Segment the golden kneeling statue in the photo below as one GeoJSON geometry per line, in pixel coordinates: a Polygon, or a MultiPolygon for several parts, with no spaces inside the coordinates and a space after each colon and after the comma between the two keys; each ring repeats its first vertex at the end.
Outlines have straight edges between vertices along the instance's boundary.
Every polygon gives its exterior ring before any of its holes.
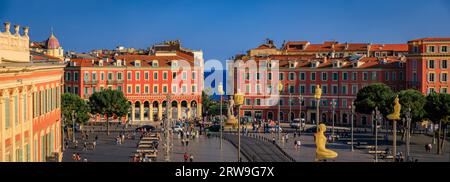
{"type": "Polygon", "coordinates": [[[326,145],[327,139],[324,134],[324,133],[326,130],[326,125],[322,124],[320,124],[319,126],[319,130],[316,134],[315,132],[316,153],[316,158],[317,160],[330,159],[336,158],[338,155],[337,153],[331,150],[327,149],[326,150],[326,145]]]}
{"type": "Polygon", "coordinates": [[[400,105],[399,100],[398,95],[397,95],[394,101],[394,112],[386,116],[390,120],[400,120],[401,118],[400,119],[401,103],[400,105]]]}

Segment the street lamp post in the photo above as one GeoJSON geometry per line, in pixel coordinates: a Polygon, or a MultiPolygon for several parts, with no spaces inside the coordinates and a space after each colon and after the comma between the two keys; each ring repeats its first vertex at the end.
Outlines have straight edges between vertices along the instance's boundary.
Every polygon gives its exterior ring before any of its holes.
{"type": "Polygon", "coordinates": [[[410,151],[410,136],[411,114],[411,110],[412,109],[408,108],[406,114],[405,113],[406,117],[406,123],[407,121],[406,126],[406,161],[409,161],[410,151]]]}
{"type": "Polygon", "coordinates": [[[223,111],[222,113],[223,107],[222,109],[223,105],[223,98],[224,92],[223,87],[221,82],[218,87],[218,91],[220,95],[221,99],[220,100],[220,150],[222,150],[223,146],[223,111]]]}
{"type": "Polygon", "coordinates": [[[75,138],[75,110],[72,110],[72,139],[75,144],[76,139],[75,138]]]}
{"type": "Polygon", "coordinates": [[[302,126],[303,123],[302,118],[302,108],[303,98],[300,94],[299,99],[299,118],[300,122],[299,127],[300,131],[299,136],[301,136],[302,126]]]}
{"type": "Polygon", "coordinates": [[[171,141],[171,120],[172,116],[171,105],[171,94],[168,94],[166,98],[166,118],[164,124],[165,142],[165,161],[168,162],[170,161],[170,155],[172,142],[171,141]]]}
{"type": "Polygon", "coordinates": [[[292,122],[291,117],[292,108],[292,104],[293,98],[292,100],[292,96],[290,93],[289,98],[289,115],[288,113],[289,118],[287,119],[289,119],[289,123],[291,123],[292,122]]]}
{"type": "Polygon", "coordinates": [[[335,122],[335,112],[336,100],[334,99],[332,99],[332,139],[334,142],[334,138],[335,122]]]}
{"type": "Polygon", "coordinates": [[[350,107],[351,113],[351,150],[353,153],[354,149],[354,114],[355,110],[354,103],[353,101],[350,107]]]}
{"type": "Polygon", "coordinates": [[[281,96],[283,89],[283,84],[280,82],[278,85],[278,89],[280,100],[279,98],[278,109],[278,123],[277,121],[278,125],[277,131],[278,133],[278,140],[281,140],[281,135],[280,131],[281,127],[280,125],[281,115],[281,96]]]}
{"type": "Polygon", "coordinates": [[[240,124],[241,120],[240,113],[241,106],[243,105],[244,99],[244,95],[238,91],[239,92],[234,95],[234,102],[235,104],[238,108],[238,162],[241,162],[241,137],[240,124]]]}

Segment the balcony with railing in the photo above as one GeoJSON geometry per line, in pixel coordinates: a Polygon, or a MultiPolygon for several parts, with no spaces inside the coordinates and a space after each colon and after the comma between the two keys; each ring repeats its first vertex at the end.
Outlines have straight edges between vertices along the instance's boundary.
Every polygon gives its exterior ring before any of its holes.
{"type": "Polygon", "coordinates": [[[87,85],[94,85],[98,84],[98,80],[84,80],[84,84],[87,85]]]}
{"type": "Polygon", "coordinates": [[[110,85],[119,84],[123,84],[124,82],[124,80],[122,79],[120,80],[107,80],[107,84],[110,85]]]}

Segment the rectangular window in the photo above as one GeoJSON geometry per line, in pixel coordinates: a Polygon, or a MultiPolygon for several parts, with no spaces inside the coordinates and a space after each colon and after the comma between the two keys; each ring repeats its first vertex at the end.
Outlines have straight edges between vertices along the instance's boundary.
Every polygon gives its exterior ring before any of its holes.
{"type": "Polygon", "coordinates": [[[256,93],[261,93],[261,86],[262,85],[258,84],[256,86],[256,93]]]}
{"type": "Polygon", "coordinates": [[[367,72],[363,72],[363,80],[366,81],[368,80],[368,73],[367,72]]]}
{"type": "Polygon", "coordinates": [[[371,80],[377,80],[377,72],[371,72],[371,80]]]}
{"type": "Polygon", "coordinates": [[[250,93],[250,85],[248,84],[244,85],[246,86],[246,93],[250,93]]]}
{"type": "Polygon", "coordinates": [[[327,79],[327,73],[326,72],[322,72],[322,81],[326,81],[327,79]]]}
{"type": "Polygon", "coordinates": [[[187,72],[182,72],[182,80],[187,80],[187,72]]]}
{"type": "Polygon", "coordinates": [[[341,73],[343,74],[343,80],[346,81],[348,80],[348,73],[346,72],[341,73]]]}
{"type": "Polygon", "coordinates": [[[332,87],[332,94],[338,94],[338,86],[334,85],[332,87]]]}
{"type": "Polygon", "coordinates": [[[326,85],[322,85],[321,87],[323,95],[324,94],[328,94],[328,87],[326,85]]]}
{"type": "Polygon", "coordinates": [[[149,72],[145,72],[144,74],[144,78],[145,80],[149,80],[149,72]]]}
{"type": "Polygon", "coordinates": [[[404,80],[404,76],[403,71],[400,71],[399,74],[399,80],[403,80],[402,81],[404,80]]]}
{"type": "Polygon", "coordinates": [[[448,60],[442,60],[441,63],[441,68],[443,69],[447,69],[448,68],[447,61],[448,60]]]}
{"type": "Polygon", "coordinates": [[[163,80],[167,80],[168,78],[168,72],[163,72],[163,80]]]}
{"type": "Polygon", "coordinates": [[[352,72],[352,80],[355,81],[357,80],[357,72],[352,72]]]}
{"type": "Polygon", "coordinates": [[[342,87],[342,94],[347,94],[347,87],[348,86],[344,85],[342,87]]]}
{"type": "Polygon", "coordinates": [[[335,72],[333,74],[333,81],[338,81],[338,74],[339,73],[335,72]]]}
{"type": "Polygon", "coordinates": [[[348,100],[344,99],[342,101],[342,106],[343,108],[347,108],[347,101],[348,100]]]}
{"type": "Polygon", "coordinates": [[[94,72],[92,74],[92,79],[93,81],[97,80],[97,74],[98,73],[94,72]]]}
{"type": "Polygon", "coordinates": [[[114,79],[113,74],[112,72],[108,72],[108,80],[110,80],[110,81],[114,79]]]}
{"type": "Polygon", "coordinates": [[[442,87],[440,93],[449,93],[446,91],[448,91],[447,87],[442,87]]]}
{"type": "Polygon", "coordinates": [[[84,75],[84,79],[85,81],[90,79],[89,74],[89,72],[85,72],[84,75]]]}
{"type": "Polygon", "coordinates": [[[163,85],[163,93],[168,93],[168,86],[167,85],[163,85]]]}
{"type": "Polygon", "coordinates": [[[135,72],[135,78],[136,80],[140,80],[140,72],[135,72]]]}
{"type": "Polygon", "coordinates": [[[300,80],[304,81],[305,79],[306,81],[306,74],[304,72],[300,72],[300,80]]]}
{"type": "Polygon", "coordinates": [[[84,89],[84,93],[85,95],[89,95],[89,92],[88,87],[85,87],[84,89]]]}
{"type": "Polygon", "coordinates": [[[295,73],[291,72],[289,74],[289,80],[292,80],[290,81],[295,80],[295,73]]]}
{"type": "Polygon", "coordinates": [[[245,99],[245,105],[251,105],[251,100],[249,99],[245,99]]]}
{"type": "Polygon", "coordinates": [[[7,97],[5,97],[4,106],[5,104],[5,128],[8,129],[11,125],[11,118],[10,105],[9,98],[7,97]]]}
{"type": "MultiPolygon", "coordinates": [[[[105,80],[105,77],[104,72],[101,72],[100,75],[100,80],[103,81],[105,80]]],[[[131,76],[130,75],[130,77],[131,77],[131,76]]]]}
{"type": "Polygon", "coordinates": [[[248,73],[245,73],[245,80],[250,80],[250,73],[246,72],[248,73]]]}
{"type": "Polygon", "coordinates": [[[177,85],[172,85],[172,93],[177,93],[177,85]]]}
{"type": "Polygon", "coordinates": [[[18,95],[14,96],[14,103],[13,101],[14,107],[14,117],[15,125],[16,127],[19,123],[19,116],[18,118],[19,111],[19,107],[18,96],[16,96],[18,95]]]}
{"type": "Polygon", "coordinates": [[[305,94],[305,85],[300,85],[300,92],[301,94],[305,94]]]}
{"type": "Polygon", "coordinates": [[[311,72],[310,75],[310,80],[315,81],[316,79],[316,73],[315,72],[311,72]]]}
{"type": "Polygon", "coordinates": [[[192,90],[191,91],[192,93],[196,93],[197,92],[197,88],[196,85],[192,85],[192,90]]]}
{"type": "Polygon", "coordinates": [[[428,46],[428,52],[430,53],[434,53],[435,51],[435,46],[428,46]]]}
{"type": "Polygon", "coordinates": [[[25,122],[26,122],[27,118],[28,109],[27,105],[27,101],[28,99],[27,94],[24,94],[23,97],[23,101],[22,105],[23,103],[22,116],[22,121],[25,122]]]}
{"type": "Polygon", "coordinates": [[[196,80],[196,72],[194,70],[192,73],[192,80],[196,80]]]}
{"type": "Polygon", "coordinates": [[[441,73],[441,82],[447,82],[447,73],[441,73]]]}
{"type": "Polygon", "coordinates": [[[284,74],[283,73],[279,73],[279,80],[284,80],[284,74]]]}
{"type": "Polygon", "coordinates": [[[260,73],[256,73],[256,80],[260,80],[260,73]]]}
{"type": "Polygon", "coordinates": [[[188,93],[187,92],[187,86],[186,85],[182,85],[182,94],[188,93]]]}
{"type": "Polygon", "coordinates": [[[159,91],[158,92],[158,87],[159,86],[155,85],[153,87],[153,93],[158,93],[159,91]]]}
{"type": "Polygon", "coordinates": [[[430,69],[434,69],[435,67],[435,61],[433,60],[429,60],[428,63],[428,68],[430,69]]]}
{"type": "Polygon", "coordinates": [[[66,72],[66,76],[65,79],[66,81],[70,81],[71,79],[71,73],[70,72],[66,72]]]}
{"type": "Polygon", "coordinates": [[[435,74],[433,73],[429,73],[428,76],[429,74],[428,79],[429,82],[434,82],[435,80],[435,74]]]}
{"type": "Polygon", "coordinates": [[[272,80],[272,73],[268,73],[267,78],[269,79],[267,80],[272,80]]]}
{"type": "Polygon", "coordinates": [[[131,72],[127,72],[127,78],[128,80],[132,80],[132,73],[131,72]]]}
{"type": "Polygon", "coordinates": [[[132,93],[132,87],[131,86],[127,86],[127,93],[130,94],[132,93]]]}
{"type": "Polygon", "coordinates": [[[289,93],[293,94],[295,91],[295,87],[293,85],[289,85],[289,93]]]}
{"type": "Polygon", "coordinates": [[[448,51],[448,46],[441,46],[441,52],[443,53],[447,53],[448,51]]]}
{"type": "Polygon", "coordinates": [[[79,79],[79,73],[78,72],[74,72],[74,81],[78,81],[79,79]]]}
{"type": "Polygon", "coordinates": [[[150,86],[146,85],[145,84],[144,89],[145,94],[148,94],[149,92],[149,87],[150,86]]]}
{"type": "Polygon", "coordinates": [[[154,80],[158,80],[158,72],[154,72],[153,75],[154,80]]]}
{"type": "Polygon", "coordinates": [[[356,95],[358,91],[358,86],[356,85],[352,85],[352,95],[356,95]]]}
{"type": "Polygon", "coordinates": [[[392,72],[391,79],[391,80],[395,81],[396,79],[396,72],[392,72]]]}
{"type": "Polygon", "coordinates": [[[123,78],[122,79],[122,74],[123,73],[119,72],[117,74],[117,80],[122,80],[123,78]]]}
{"type": "MultiPolygon", "coordinates": [[[[122,92],[123,90],[122,86],[117,86],[117,90],[122,92]]],[[[93,92],[95,92],[95,86],[93,89],[93,92]]]]}
{"type": "Polygon", "coordinates": [[[315,90],[316,86],[314,85],[310,85],[310,94],[314,94],[315,92],[315,90]]]}
{"type": "Polygon", "coordinates": [[[138,94],[139,94],[141,90],[140,91],[140,87],[141,86],[137,85],[135,87],[135,93],[138,94]]]}
{"type": "Polygon", "coordinates": [[[389,79],[389,72],[386,71],[385,74],[385,81],[388,81],[389,79]]]}

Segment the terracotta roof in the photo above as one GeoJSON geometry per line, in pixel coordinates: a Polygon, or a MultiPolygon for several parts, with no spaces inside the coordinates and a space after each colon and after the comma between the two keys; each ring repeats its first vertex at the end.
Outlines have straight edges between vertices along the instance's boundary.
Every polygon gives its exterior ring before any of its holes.
{"type": "Polygon", "coordinates": [[[287,42],[283,48],[285,50],[288,52],[329,52],[333,51],[333,50],[337,52],[348,51],[367,51],[368,46],[370,45],[371,46],[370,51],[379,50],[380,50],[379,47],[382,47],[381,51],[402,51],[407,52],[408,48],[407,44],[377,44],[371,45],[367,43],[340,43],[333,41],[323,42],[325,43],[319,44],[309,44],[309,42],[305,41],[293,41],[291,42],[287,42]],[[290,48],[291,45],[303,45],[306,46],[302,49],[300,49],[290,48]]]}
{"type": "Polygon", "coordinates": [[[409,41],[408,42],[423,41],[450,41],[450,38],[440,38],[434,37],[436,38],[425,38],[417,39],[409,41]]]}
{"type": "Polygon", "coordinates": [[[408,50],[408,44],[374,44],[370,46],[370,51],[392,51],[403,52],[407,52],[408,50]]]}

